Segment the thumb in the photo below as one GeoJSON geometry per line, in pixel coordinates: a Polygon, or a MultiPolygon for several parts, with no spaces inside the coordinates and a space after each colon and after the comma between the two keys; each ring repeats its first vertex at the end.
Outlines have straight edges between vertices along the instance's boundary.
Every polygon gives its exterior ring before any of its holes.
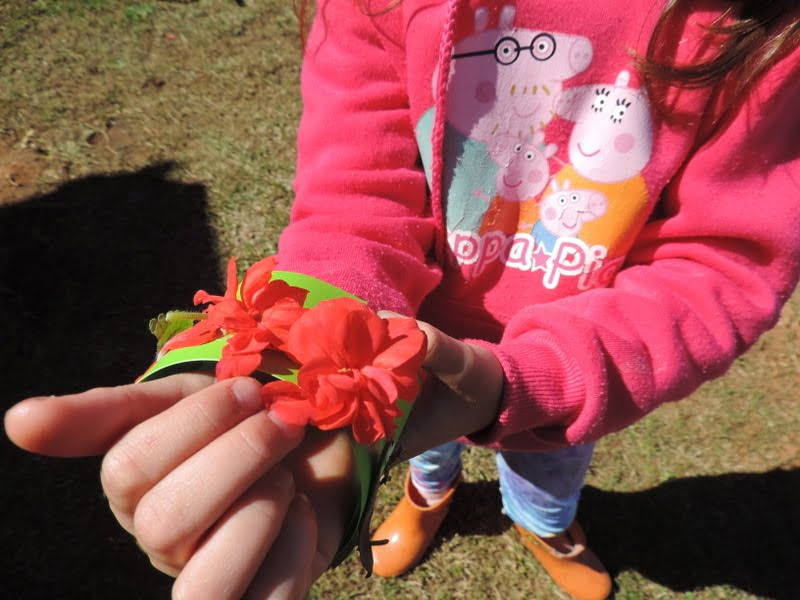
{"type": "MultiPolygon", "coordinates": [[[[433,375],[465,399],[476,402],[491,402],[492,397],[499,400],[504,375],[500,363],[488,349],[457,340],[426,322],[417,320],[417,325],[427,337],[427,352],[423,366],[433,375]]],[[[409,318],[391,311],[379,311],[378,315],[383,318],[409,318]]]]}
{"type": "Polygon", "coordinates": [[[485,348],[457,340],[427,323],[418,322],[420,329],[426,334],[428,346],[424,367],[439,380],[469,402],[488,404],[496,404],[499,400],[503,379],[502,367],[493,354],[485,348]]]}
{"type": "MultiPolygon", "coordinates": [[[[457,340],[426,322],[417,321],[418,326],[426,335],[428,344],[424,367],[433,377],[428,380],[420,396],[416,401],[400,440],[401,454],[397,459],[403,460],[446,442],[481,430],[491,425],[496,418],[503,386],[504,374],[500,363],[491,351],[482,347],[457,340]]],[[[399,316],[392,313],[382,312],[381,316],[399,316]]]]}
{"type": "Polygon", "coordinates": [[[105,453],[116,440],[134,426],[171,406],[183,398],[209,385],[212,381],[211,376],[199,374],[181,374],[149,382],[109,388],[97,388],[78,394],[33,398],[22,401],[7,411],[4,420],[6,434],[13,443],[27,451],[51,456],[68,457],[97,455],[105,453]]]}

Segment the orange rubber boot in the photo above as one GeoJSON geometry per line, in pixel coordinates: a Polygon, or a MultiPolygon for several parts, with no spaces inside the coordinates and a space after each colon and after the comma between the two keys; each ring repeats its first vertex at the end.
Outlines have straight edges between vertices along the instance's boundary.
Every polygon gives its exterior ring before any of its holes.
{"type": "Polygon", "coordinates": [[[372,546],[374,564],[373,572],[383,577],[395,577],[408,571],[421,559],[448,512],[456,487],[451,488],[440,502],[432,506],[428,506],[411,482],[410,472],[406,475],[404,496],[389,516],[372,535],[372,542],[387,540],[389,542],[372,546]]]}
{"type": "Polygon", "coordinates": [[[516,528],[522,537],[524,543],[559,587],[568,593],[577,600],[604,600],[611,594],[612,584],[610,576],[597,556],[588,548],[585,535],[578,522],[574,520],[566,532],[572,539],[572,551],[563,554],[557,551],[535,534],[515,523],[516,528]]]}

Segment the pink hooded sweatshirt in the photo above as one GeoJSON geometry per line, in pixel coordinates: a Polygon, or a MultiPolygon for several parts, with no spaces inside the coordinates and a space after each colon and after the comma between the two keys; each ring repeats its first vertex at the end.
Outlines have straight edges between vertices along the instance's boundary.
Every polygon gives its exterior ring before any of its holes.
{"type": "MultiPolygon", "coordinates": [[[[546,1],[405,0],[389,12],[368,16],[351,0],[321,0],[306,51],[302,77],[304,112],[299,133],[296,196],[290,223],[279,240],[279,268],[318,277],[366,299],[374,309],[389,309],[428,321],[452,335],[490,349],[504,367],[505,386],[495,425],[470,437],[471,443],[512,450],[539,450],[591,441],[631,424],[665,402],[685,398],[702,383],[719,376],[775,322],[800,273],[800,50],[783,57],[724,121],[730,89],[670,90],[667,105],[688,119],[668,121],[658,116],[634,66],[633,52],[643,54],[663,4],[652,0],[546,1]]],[[[677,20],[673,41],[678,63],[697,60],[714,50],[703,27],[719,16],[726,3],[708,0],[677,20]]]]}

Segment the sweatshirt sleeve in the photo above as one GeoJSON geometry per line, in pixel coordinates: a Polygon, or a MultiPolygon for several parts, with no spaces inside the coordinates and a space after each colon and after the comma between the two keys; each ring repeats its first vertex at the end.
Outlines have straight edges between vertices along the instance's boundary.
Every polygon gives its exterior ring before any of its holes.
{"type": "Polygon", "coordinates": [[[800,272],[800,97],[800,49],[770,69],[721,132],[696,149],[664,191],[658,217],[648,222],[611,287],[591,290],[579,295],[525,309],[510,322],[499,345],[481,344],[493,350],[504,368],[506,379],[499,415],[495,425],[469,438],[475,444],[514,450],[536,450],[591,441],[634,423],[661,404],[686,397],[702,383],[719,376],[767,330],[776,324],[782,305],[789,299],[800,272]]]}
{"type": "Polygon", "coordinates": [[[320,1],[305,52],[301,84],[304,109],[298,136],[298,159],[294,201],[289,224],[279,239],[278,268],[314,276],[366,299],[374,310],[387,309],[414,316],[423,298],[441,281],[440,269],[427,259],[433,243],[435,227],[429,208],[425,176],[419,162],[405,84],[398,69],[384,46],[386,40],[378,29],[378,19],[363,14],[352,0],[320,1]]]}

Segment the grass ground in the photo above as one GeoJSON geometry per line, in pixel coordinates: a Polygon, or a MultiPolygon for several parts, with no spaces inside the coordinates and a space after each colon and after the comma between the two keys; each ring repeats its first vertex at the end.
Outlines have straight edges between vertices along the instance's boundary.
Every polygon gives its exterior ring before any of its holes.
{"type": "MultiPolygon", "coordinates": [[[[145,367],[151,342],[142,325],[159,309],[184,304],[196,288],[211,286],[225,257],[236,253],[244,265],[275,250],[275,237],[287,219],[293,172],[294,136],[299,110],[297,83],[299,68],[296,23],[286,0],[134,1],[112,0],[0,0],[0,301],[6,317],[4,396],[9,404],[29,394],[54,393],[126,381],[145,367]]],[[[618,599],[683,598],[796,598],[800,583],[800,457],[797,434],[800,429],[800,297],[786,307],[781,323],[720,379],[683,402],[665,407],[635,426],[600,442],[579,515],[595,546],[615,575],[618,599]]],[[[0,475],[3,481],[1,549],[15,553],[1,579],[13,598],[167,597],[170,580],[155,573],[108,516],[96,479],[96,461],[60,462],[28,457],[4,442],[0,475]]],[[[492,454],[471,448],[466,455],[466,481],[430,554],[410,575],[394,580],[364,579],[354,558],[326,576],[313,588],[311,598],[561,598],[518,543],[500,509],[492,454]]],[[[400,492],[399,477],[383,489],[375,520],[385,515],[400,492]]]]}

